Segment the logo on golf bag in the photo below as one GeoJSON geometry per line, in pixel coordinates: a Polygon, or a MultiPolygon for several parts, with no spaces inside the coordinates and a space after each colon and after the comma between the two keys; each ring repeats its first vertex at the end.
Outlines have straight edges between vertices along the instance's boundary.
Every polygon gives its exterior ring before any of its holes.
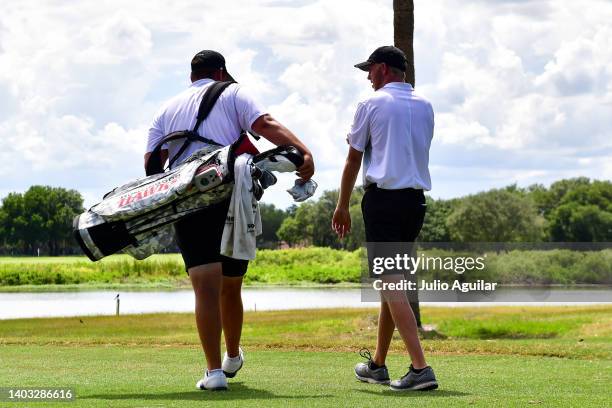
{"type": "Polygon", "coordinates": [[[170,187],[178,182],[179,178],[174,175],[166,179],[165,178],[158,181],[149,186],[144,187],[136,190],[124,195],[120,196],[119,201],[118,207],[121,208],[139,201],[145,198],[153,196],[164,191],[167,191],[170,187]]]}

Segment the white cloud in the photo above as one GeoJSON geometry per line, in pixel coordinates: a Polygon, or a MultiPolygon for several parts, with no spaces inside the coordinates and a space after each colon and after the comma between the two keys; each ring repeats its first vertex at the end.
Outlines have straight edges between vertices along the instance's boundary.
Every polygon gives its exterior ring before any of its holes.
{"type": "Polygon", "coordinates": [[[556,93],[560,96],[570,96],[580,94],[600,94],[608,92],[607,86],[612,78],[612,70],[609,65],[612,58],[612,46],[609,41],[612,30],[601,25],[593,36],[586,37],[582,36],[562,44],[555,54],[554,59],[547,63],[542,74],[536,78],[535,85],[556,93]]]}
{"type": "MultiPolygon", "coordinates": [[[[244,0],[226,2],[185,0],[173,5],[163,1],[47,2],[32,1],[7,1],[0,16],[0,153],[1,192],[27,189],[32,184],[53,184],[83,190],[90,204],[112,187],[142,174],[142,153],[149,120],[162,102],[188,85],[189,62],[194,53],[204,48],[219,49],[226,57],[229,70],[240,82],[246,84],[269,111],[302,138],[314,152],[320,189],[337,188],[347,148],[344,139],[349,128],[357,101],[372,92],[365,74],[351,65],[366,58],[375,47],[393,42],[391,1],[348,1],[300,0],[251,2],[244,0]]],[[[417,91],[430,99],[436,112],[436,133],[431,153],[433,196],[453,196],[510,183],[547,182],[569,176],[611,177],[612,50],[610,46],[612,5],[606,1],[572,2],[538,1],[471,2],[448,0],[440,2],[415,2],[415,44],[417,91]]],[[[284,190],[290,186],[292,176],[284,176],[265,198],[285,207],[290,201],[284,190]]]]}
{"type": "Polygon", "coordinates": [[[489,130],[484,126],[476,121],[450,113],[442,113],[437,115],[436,122],[437,124],[435,133],[436,141],[440,141],[443,144],[457,145],[462,144],[468,147],[475,144],[489,144],[492,139],[489,130]]]}
{"type": "Polygon", "coordinates": [[[151,33],[138,19],[119,11],[98,25],[84,27],[80,34],[89,46],[77,54],[75,59],[77,63],[94,65],[103,64],[114,65],[130,59],[139,59],[147,56],[152,48],[151,33]]]}

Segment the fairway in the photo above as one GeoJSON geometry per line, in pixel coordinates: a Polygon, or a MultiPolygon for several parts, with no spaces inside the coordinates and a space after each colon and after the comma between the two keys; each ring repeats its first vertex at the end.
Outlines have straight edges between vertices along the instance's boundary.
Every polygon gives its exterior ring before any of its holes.
{"type": "MultiPolygon", "coordinates": [[[[612,405],[612,395],[609,385],[612,381],[612,306],[566,307],[422,308],[427,320],[437,326],[441,334],[423,340],[429,362],[435,369],[440,385],[438,390],[426,393],[394,393],[384,386],[364,384],[355,380],[352,367],[362,360],[357,353],[360,347],[375,347],[376,310],[333,309],[246,313],[243,339],[247,362],[236,378],[230,380],[230,391],[213,393],[194,390],[195,382],[202,374],[204,364],[192,314],[167,314],[70,318],[6,320],[0,322],[0,387],[73,387],[77,401],[66,403],[14,404],[0,401],[0,406],[115,407],[269,406],[346,407],[361,406],[402,407],[417,404],[421,406],[564,406],[599,407],[612,405]]],[[[388,362],[391,378],[398,378],[406,372],[408,363],[401,342],[396,335],[388,362]]]]}
{"type": "MultiPolygon", "coordinates": [[[[19,384],[63,387],[72,386],[76,389],[76,403],[54,404],[52,406],[113,407],[193,407],[200,401],[207,401],[206,406],[242,406],[249,407],[288,406],[347,407],[368,406],[397,407],[418,404],[425,406],[584,406],[603,407],[612,403],[609,387],[610,381],[610,362],[508,356],[434,356],[429,361],[435,368],[441,386],[439,390],[427,393],[394,393],[384,386],[363,384],[355,380],[352,370],[355,363],[361,360],[357,353],[329,352],[247,351],[244,369],[230,383],[230,392],[204,392],[195,390],[194,385],[202,369],[201,353],[190,348],[152,347],[29,347],[5,346],[2,350],[2,372],[12,372],[0,380],[0,386],[19,384]],[[577,382],[573,373],[587,380],[577,382]]],[[[406,369],[405,360],[394,355],[388,362],[391,377],[399,377],[406,369]]]]}

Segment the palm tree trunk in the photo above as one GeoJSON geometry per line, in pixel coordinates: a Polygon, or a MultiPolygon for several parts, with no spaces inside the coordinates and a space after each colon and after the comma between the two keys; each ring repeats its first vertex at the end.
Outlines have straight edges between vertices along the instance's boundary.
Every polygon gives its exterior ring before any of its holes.
{"type": "Polygon", "coordinates": [[[414,88],[415,84],[415,78],[414,59],[413,44],[414,22],[414,2],[411,0],[393,0],[394,20],[394,42],[395,46],[403,51],[406,55],[408,61],[406,75],[406,82],[410,83],[414,88]]]}
{"type": "MultiPolygon", "coordinates": [[[[407,60],[407,68],[405,81],[411,84],[414,89],[415,86],[415,77],[414,56],[413,45],[414,23],[414,4],[413,0],[393,0],[394,20],[394,45],[405,53],[407,60]]],[[[420,315],[420,310],[418,296],[418,291],[412,291],[409,295],[409,299],[411,307],[415,316],[418,328],[422,327],[420,315]]]]}

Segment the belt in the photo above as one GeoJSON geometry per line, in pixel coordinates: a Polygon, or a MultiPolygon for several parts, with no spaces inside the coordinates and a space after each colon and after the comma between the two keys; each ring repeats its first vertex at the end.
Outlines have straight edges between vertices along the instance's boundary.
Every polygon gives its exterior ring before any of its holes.
{"type": "Polygon", "coordinates": [[[374,190],[383,191],[387,191],[392,192],[390,191],[399,192],[404,192],[419,193],[423,193],[422,189],[407,188],[399,189],[383,189],[378,187],[376,183],[372,183],[368,185],[365,188],[366,191],[374,190]]]}

